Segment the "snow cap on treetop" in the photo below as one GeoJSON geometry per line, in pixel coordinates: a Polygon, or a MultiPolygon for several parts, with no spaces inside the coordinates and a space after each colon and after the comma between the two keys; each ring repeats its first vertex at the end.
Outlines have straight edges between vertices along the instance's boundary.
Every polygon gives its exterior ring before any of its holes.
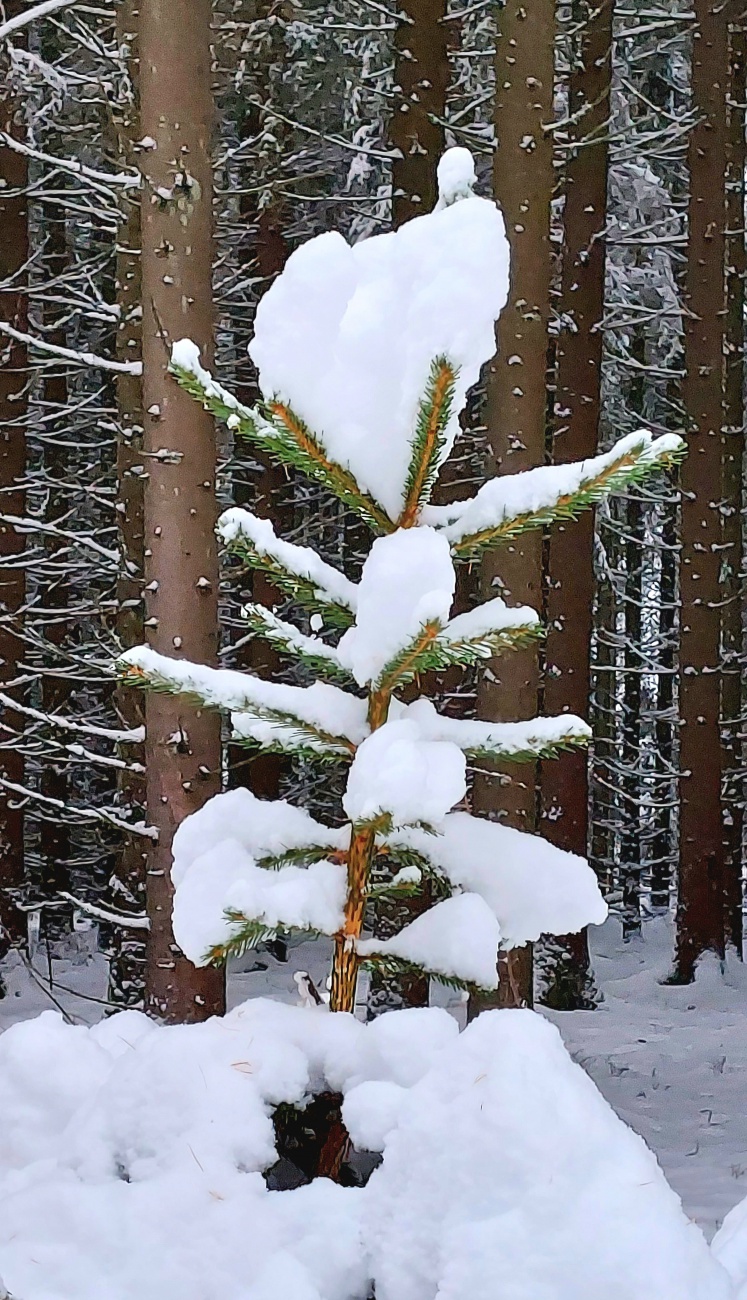
{"type": "Polygon", "coordinates": [[[453,147],[445,152],[438,164],[437,175],[439,196],[436,211],[441,210],[457,201],[471,196],[476,182],[476,175],[473,157],[468,149],[463,147],[453,147]]]}
{"type": "Polygon", "coordinates": [[[474,167],[466,149],[449,150],[441,161],[442,199],[435,211],[414,219],[396,231],[366,239],[351,247],[338,232],[324,233],[298,248],[258,306],[254,337],[249,350],[258,370],[263,397],[289,407],[321,443],[330,459],[353,473],[360,488],[371,495],[395,521],[402,510],[419,413],[435,360],[444,359],[457,374],[449,414],[435,464],[441,465],[451,450],[468,392],[495,351],[495,323],[508,297],[509,248],[501,213],[493,202],[472,194],[474,167]]]}

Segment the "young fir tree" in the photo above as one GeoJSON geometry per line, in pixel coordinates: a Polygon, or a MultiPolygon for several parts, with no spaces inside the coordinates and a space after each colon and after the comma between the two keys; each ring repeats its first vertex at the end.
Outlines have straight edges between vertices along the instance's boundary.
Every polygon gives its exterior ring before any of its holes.
{"type": "Polygon", "coordinates": [[[450,506],[430,505],[431,490],[454,441],[468,391],[495,350],[495,323],[508,295],[508,247],[496,204],[473,195],[473,161],[463,148],[446,152],[439,167],[440,198],[433,213],[350,248],[339,234],[324,234],[298,249],[259,307],[252,351],[264,399],[249,410],[203,370],[196,345],[184,340],[173,348],[171,370],[183,388],[252,445],[320,482],[369,525],[375,537],[358,584],[308,549],[277,538],[271,523],[241,508],[226,511],[217,529],[226,548],[266,575],[308,619],[309,633],[259,605],[246,608],[248,626],[316,676],[312,686],[294,686],[163,656],[144,646],[125,653],[119,663],[128,679],[229,712],[236,741],[350,765],[343,805],[347,823],[333,829],[283,801],[258,800],[246,789],[219,794],[184,822],[174,838],[174,935],[195,964],[218,962],[282,931],[334,936],[331,1009],[352,1011],[360,965],[377,963],[400,973],[422,971],[469,990],[496,988],[497,951],[533,941],[542,933],[567,934],[604,918],[606,908],[586,861],[516,829],[451,810],[466,799],[468,767],[485,760],[532,762],[588,741],[588,726],[571,715],[505,725],[442,717],[425,696],[404,704],[399,692],[426,672],[508,653],[542,635],[537,613],[495,599],[450,619],[456,566],[528,530],[567,518],[679,456],[681,439],[638,432],[596,459],[491,479],[471,498],[450,506]],[[376,854],[392,865],[390,893],[419,890],[424,877],[437,878],[439,902],[388,941],[362,938],[376,854]]]}

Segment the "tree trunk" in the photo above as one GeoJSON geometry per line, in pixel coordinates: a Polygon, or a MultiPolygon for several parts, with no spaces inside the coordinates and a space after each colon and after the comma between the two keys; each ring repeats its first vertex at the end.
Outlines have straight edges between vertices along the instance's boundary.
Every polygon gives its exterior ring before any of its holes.
{"type": "MultiPolygon", "coordinates": [[[[566,463],[594,456],[598,447],[601,395],[605,269],[604,231],[606,223],[613,0],[605,0],[599,5],[586,0],[574,8],[574,25],[583,24],[569,82],[569,116],[573,121],[566,164],[561,312],[573,323],[558,336],[553,441],[553,463],[566,463]]],[[[556,525],[550,536],[547,573],[544,705],[549,715],[569,711],[586,718],[589,709],[592,618],[594,595],[594,516],[588,511],[576,521],[556,525]]],[[[587,754],[571,751],[541,765],[542,835],[562,849],[584,856],[587,852],[589,797],[587,754]]],[[[575,1009],[593,1003],[587,938],[585,934],[552,940],[555,990],[546,985],[545,1001],[561,1009],[575,1009]]]]}
{"type": "MultiPolygon", "coordinates": [[[[27,307],[25,267],[28,259],[27,170],[25,158],[0,144],[0,282],[7,287],[0,291],[0,319],[23,331],[26,327],[27,307]]],[[[8,339],[0,339],[0,501],[3,513],[20,516],[25,512],[24,476],[26,471],[27,361],[25,346],[8,339]]],[[[20,620],[25,599],[24,538],[11,526],[0,523],[0,677],[4,690],[18,676],[23,657],[20,620]]],[[[24,817],[22,800],[9,791],[0,791],[0,958],[11,941],[23,939],[25,928],[22,915],[13,904],[13,894],[24,882],[24,817]]],[[[0,712],[0,775],[10,783],[23,784],[25,771],[23,753],[14,736],[24,731],[23,718],[4,707],[0,712]]],[[[0,129],[11,135],[23,135],[23,125],[16,119],[21,107],[7,81],[0,103],[0,129]]],[[[5,18],[13,18],[25,8],[21,0],[6,0],[5,18]]]]}
{"type": "Polygon", "coordinates": [[[688,454],[682,469],[681,634],[680,675],[681,741],[680,762],[681,777],[680,850],[675,978],[684,983],[692,980],[698,958],[706,951],[724,952],[723,895],[723,836],[721,816],[720,686],[720,567],[723,422],[722,387],[725,317],[724,269],[725,221],[727,22],[723,4],[708,0],[695,0],[696,27],[693,33],[692,92],[696,125],[690,133],[688,151],[690,186],[685,328],[685,404],[689,427],[688,454]]]}
{"type": "Polygon", "coordinates": [[[447,11],[447,0],[403,0],[399,7],[400,20],[394,33],[395,65],[395,82],[390,131],[391,145],[400,152],[392,166],[392,217],[395,230],[413,216],[432,211],[437,198],[436,168],[444,146],[444,120],[450,71],[448,58],[447,31],[443,21],[447,11]]]}
{"type": "MultiPolygon", "coordinates": [[[[211,137],[213,121],[209,0],[192,0],[187,21],[182,0],[150,0],[140,11],[141,130],[156,143],[143,154],[144,183],[142,209],[143,340],[145,432],[145,567],[148,633],[153,649],[200,663],[215,664],[218,651],[216,509],[216,447],[213,421],[167,374],[170,345],[186,335],[200,347],[204,363],[212,364],[212,190],[211,137]]],[[[150,693],[146,696],[147,818],[160,834],[148,857],[147,890],[150,924],[146,963],[146,1009],[168,1021],[197,1021],[224,1009],[224,973],[192,967],[175,946],[171,925],[171,842],[177,825],[219,791],[221,784],[220,720],[216,714],[195,708],[179,698],[150,693]]]]}
{"type": "Polygon", "coordinates": [[[745,147],[745,41],[742,15],[730,33],[729,100],[729,168],[727,180],[727,340],[725,390],[725,435],[723,481],[723,573],[725,584],[722,611],[722,779],[725,874],[725,937],[741,958],[742,952],[742,857],[744,788],[742,743],[740,738],[742,707],[742,534],[744,423],[744,327],[746,258],[745,251],[744,218],[746,152],[745,147]]]}
{"type": "MultiPolygon", "coordinates": [[[[63,556],[66,542],[48,536],[43,542],[49,568],[43,583],[42,603],[49,612],[43,626],[45,645],[41,690],[42,710],[48,714],[69,714],[72,686],[69,674],[61,672],[65,646],[71,629],[67,609],[71,594],[67,568],[63,556]]],[[[44,447],[44,471],[47,481],[47,521],[55,525],[67,511],[66,483],[71,474],[68,417],[69,391],[67,362],[56,358],[43,370],[42,393],[47,420],[44,447]]],[[[43,897],[54,899],[61,890],[69,892],[70,828],[65,818],[42,810],[40,827],[41,889],[43,897]]],[[[45,273],[50,283],[64,282],[69,263],[65,207],[49,202],[44,209],[44,257],[45,273]]],[[[68,758],[62,753],[43,760],[40,776],[40,790],[43,796],[58,801],[64,808],[69,802],[68,758]]],[[[65,348],[69,344],[63,310],[57,302],[44,303],[45,336],[52,345],[65,348]]],[[[44,930],[51,939],[70,927],[70,911],[53,909],[42,915],[44,930]]],[[[50,62],[54,62],[58,44],[54,41],[44,51],[50,62]]],[[[61,289],[50,291],[57,296],[65,292],[61,289]]]]}
{"type": "MultiPolygon", "coordinates": [[[[117,587],[117,636],[123,650],[143,641],[144,494],[143,489],[143,406],[141,377],[121,372],[116,377],[118,514],[121,555],[117,587]]],[[[119,314],[117,330],[117,359],[130,362],[141,354],[142,329],[141,224],[139,203],[129,193],[122,199],[124,221],[118,240],[116,273],[119,314]]],[[[129,84],[116,119],[116,155],[120,165],[132,167],[136,160],[132,146],[139,136],[137,111],[138,69],[137,14],[140,0],[122,0],[117,10],[117,40],[119,49],[126,52],[129,84]]],[[[140,930],[120,928],[113,935],[110,959],[109,998],[117,1006],[139,1006],[144,998],[145,944],[140,930]]],[[[111,882],[112,904],[124,912],[141,912],[146,906],[146,853],[142,836],[123,836],[111,882]]],[[[126,816],[138,821],[146,816],[146,780],[140,771],[122,770],[117,779],[117,802],[126,816]]],[[[123,728],[132,729],[144,725],[144,699],[128,686],[119,686],[115,698],[118,719],[123,728]]],[[[143,746],[123,745],[120,757],[131,763],[144,760],[143,746]]]]}
{"type": "MultiPolygon", "coordinates": [[[[550,209],[554,180],[551,137],[544,129],[553,119],[555,9],[552,0],[536,0],[527,6],[519,0],[510,0],[498,13],[495,120],[497,144],[494,177],[496,197],[503,209],[511,248],[511,286],[509,300],[498,325],[498,353],[489,371],[487,420],[490,449],[488,472],[518,472],[544,463],[547,419],[546,405],[547,335],[551,278],[550,209]]],[[[513,652],[492,663],[479,679],[477,716],[490,720],[523,720],[536,716],[541,697],[538,654],[532,649],[513,652]]],[[[531,532],[486,557],[482,567],[483,599],[506,591],[512,603],[541,607],[543,538],[540,532],[531,532]]],[[[473,798],[474,811],[528,831],[536,829],[537,780],[533,765],[520,765],[497,775],[477,773],[473,798]]],[[[502,958],[499,1005],[530,1004],[532,999],[531,949],[526,947],[502,958]]],[[[472,999],[471,1015],[494,1000],[472,999]]]]}

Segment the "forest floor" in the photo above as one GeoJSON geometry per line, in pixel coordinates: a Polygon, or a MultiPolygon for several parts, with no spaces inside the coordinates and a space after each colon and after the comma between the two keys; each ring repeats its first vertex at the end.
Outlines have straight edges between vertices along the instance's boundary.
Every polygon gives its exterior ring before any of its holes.
{"type": "MultiPolygon", "coordinates": [[[[710,1239],[728,1211],[747,1194],[747,1108],[744,1089],[747,1067],[747,968],[732,960],[723,974],[715,961],[702,964],[695,985],[679,988],[664,983],[670,967],[673,934],[667,920],[659,917],[644,924],[642,936],[623,944],[620,925],[614,918],[592,935],[594,967],[603,1002],[595,1012],[547,1013],[558,1026],[571,1054],[589,1073],[613,1108],[651,1147],[689,1215],[698,1222],[710,1239]]],[[[82,950],[73,952],[52,962],[53,986],[49,988],[49,962],[36,958],[33,971],[13,954],[3,969],[7,994],[0,1002],[0,1032],[15,1022],[57,1008],[76,1021],[91,1024],[103,1014],[106,985],[106,959],[82,950]]],[[[244,964],[255,968],[234,971],[229,982],[229,1001],[232,1006],[251,996],[269,996],[291,1001],[298,1000],[292,972],[305,966],[319,978],[327,956],[314,944],[294,948],[287,965],[261,955],[244,964]]]]}

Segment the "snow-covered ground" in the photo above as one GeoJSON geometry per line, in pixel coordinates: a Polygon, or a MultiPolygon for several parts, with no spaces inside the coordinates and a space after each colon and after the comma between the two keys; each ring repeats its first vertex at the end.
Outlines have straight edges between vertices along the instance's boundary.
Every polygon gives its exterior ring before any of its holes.
{"type": "Polygon", "coordinates": [[[722,976],[716,961],[702,964],[695,986],[676,987],[664,983],[671,967],[672,931],[666,919],[659,918],[644,924],[642,937],[623,945],[620,925],[614,918],[592,933],[595,972],[605,1001],[598,1011],[551,1015],[575,1059],[586,1069],[617,1113],[647,1141],[688,1212],[710,1238],[730,1209],[747,1194],[747,1111],[744,1080],[747,1067],[747,968],[733,959],[722,976]]]}
{"type": "MultiPolygon", "coordinates": [[[[648,1142],[689,1214],[711,1237],[730,1209],[747,1194],[747,1110],[744,1087],[747,1068],[747,971],[739,962],[730,962],[724,977],[713,963],[702,968],[695,986],[680,988],[663,983],[670,967],[672,929],[663,918],[645,923],[642,938],[622,944],[620,923],[613,919],[592,933],[595,971],[605,1001],[597,1011],[566,1014],[550,1013],[574,1058],[586,1069],[617,1113],[648,1142]]],[[[3,967],[8,994],[0,1003],[0,1029],[58,1006],[79,1023],[92,1024],[101,1017],[106,989],[106,970],[103,958],[54,961],[55,984],[50,997],[46,959],[37,961],[38,975],[35,979],[16,955],[3,967]]],[[[293,949],[288,964],[280,964],[264,953],[247,958],[229,981],[230,1007],[254,996],[269,996],[292,1002],[298,998],[293,971],[306,967],[319,982],[323,977],[327,945],[306,943],[293,949]]]]}

